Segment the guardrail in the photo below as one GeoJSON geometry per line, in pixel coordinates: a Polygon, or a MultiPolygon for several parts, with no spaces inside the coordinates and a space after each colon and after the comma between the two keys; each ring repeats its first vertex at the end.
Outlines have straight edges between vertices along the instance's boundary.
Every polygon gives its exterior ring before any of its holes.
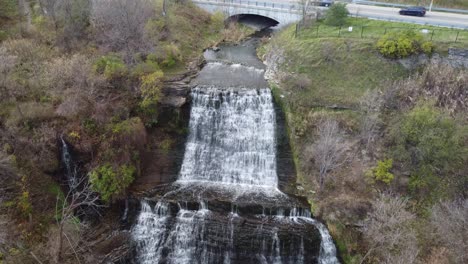
{"type": "Polygon", "coordinates": [[[351,26],[335,27],[323,25],[304,26],[306,25],[296,24],[296,28],[294,36],[297,38],[310,38],[333,37],[372,39],[377,39],[389,32],[401,31],[400,32],[409,30],[422,33],[428,40],[445,43],[455,43],[459,42],[464,43],[468,43],[468,30],[442,29],[433,29],[398,27],[388,27],[366,26],[351,26]]]}
{"type": "Polygon", "coordinates": [[[211,2],[221,4],[230,4],[234,5],[247,6],[265,8],[275,9],[288,10],[301,10],[301,6],[299,4],[289,3],[285,3],[271,2],[265,1],[243,0],[192,0],[193,2],[197,2],[202,3],[211,2]]]}
{"type": "MultiPolygon", "coordinates": [[[[380,2],[376,1],[358,0],[353,0],[348,2],[355,4],[369,5],[380,6],[393,7],[402,8],[411,6],[415,6],[413,5],[400,4],[392,3],[380,2]]],[[[459,13],[468,14],[468,10],[459,9],[445,8],[432,6],[432,10],[435,11],[450,12],[455,13],[459,13]]],[[[429,6],[426,6],[426,9],[429,10],[429,6]]]]}

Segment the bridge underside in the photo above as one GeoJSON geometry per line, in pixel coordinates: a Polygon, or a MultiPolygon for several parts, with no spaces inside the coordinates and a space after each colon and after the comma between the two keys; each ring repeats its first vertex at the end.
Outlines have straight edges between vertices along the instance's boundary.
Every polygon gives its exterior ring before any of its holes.
{"type": "Polygon", "coordinates": [[[195,4],[201,8],[211,13],[221,12],[228,18],[235,17],[239,16],[244,18],[248,18],[248,15],[252,16],[254,15],[268,18],[279,23],[276,24],[280,27],[299,21],[301,18],[301,13],[294,10],[272,8],[261,6],[251,6],[231,4],[222,2],[194,1],[195,4]]]}
{"type": "Polygon", "coordinates": [[[236,14],[238,15],[233,15],[229,17],[226,21],[229,22],[236,22],[244,24],[255,28],[260,29],[268,28],[277,26],[280,23],[274,19],[264,16],[253,14],[236,14]]]}

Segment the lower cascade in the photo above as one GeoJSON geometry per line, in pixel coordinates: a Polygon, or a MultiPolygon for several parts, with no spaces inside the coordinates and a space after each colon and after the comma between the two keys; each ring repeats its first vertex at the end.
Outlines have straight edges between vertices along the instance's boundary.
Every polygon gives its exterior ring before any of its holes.
{"type": "Polygon", "coordinates": [[[325,226],[311,217],[307,202],[284,193],[278,189],[276,127],[276,115],[271,92],[263,78],[263,70],[249,65],[222,63],[213,58],[201,72],[191,93],[192,103],[186,148],[178,179],[158,197],[149,197],[141,201],[141,211],[131,232],[136,246],[134,262],[143,264],[158,263],[188,264],[233,263],[310,263],[333,264],[338,262],[333,241],[325,226]],[[246,80],[240,79],[237,73],[232,81],[230,72],[244,72],[246,80]],[[224,85],[220,81],[223,77],[227,79],[224,85]]]}

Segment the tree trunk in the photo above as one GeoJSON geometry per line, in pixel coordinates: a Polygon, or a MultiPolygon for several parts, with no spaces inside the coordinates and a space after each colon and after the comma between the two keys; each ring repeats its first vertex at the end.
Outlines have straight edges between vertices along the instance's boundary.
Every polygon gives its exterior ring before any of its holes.
{"type": "Polygon", "coordinates": [[[59,226],[58,239],[58,246],[55,259],[55,263],[59,264],[60,262],[61,264],[61,255],[63,244],[63,239],[62,235],[63,231],[63,223],[61,222],[59,226]]]}
{"type": "Polygon", "coordinates": [[[31,11],[29,5],[29,3],[24,0],[18,0],[18,5],[20,13],[20,15],[26,19],[26,32],[29,32],[31,27],[32,21],[31,15],[31,11]]]}

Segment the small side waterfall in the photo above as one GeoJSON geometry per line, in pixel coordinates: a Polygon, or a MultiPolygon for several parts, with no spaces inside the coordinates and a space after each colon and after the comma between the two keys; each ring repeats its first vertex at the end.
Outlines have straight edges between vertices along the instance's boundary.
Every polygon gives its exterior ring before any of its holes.
{"type": "Polygon", "coordinates": [[[68,186],[72,190],[76,189],[78,186],[80,181],[78,173],[78,167],[77,165],[72,158],[71,152],[69,147],[65,140],[64,140],[62,136],[60,138],[62,145],[62,150],[61,154],[62,160],[65,166],[66,172],[65,174],[68,186]]]}
{"type": "MultiPolygon", "coordinates": [[[[276,126],[276,115],[271,92],[263,76],[264,69],[238,63],[226,63],[225,59],[214,56],[214,61],[209,61],[195,81],[196,85],[191,91],[192,103],[187,144],[178,180],[166,191],[153,201],[151,197],[141,202],[141,212],[132,232],[136,247],[136,262],[142,264],[158,263],[173,264],[233,264],[237,263],[246,264],[262,263],[269,264],[337,264],[336,250],[331,237],[323,224],[313,219],[306,203],[298,198],[286,194],[278,190],[276,126]]],[[[229,55],[236,51],[233,47],[229,55]]]]}

